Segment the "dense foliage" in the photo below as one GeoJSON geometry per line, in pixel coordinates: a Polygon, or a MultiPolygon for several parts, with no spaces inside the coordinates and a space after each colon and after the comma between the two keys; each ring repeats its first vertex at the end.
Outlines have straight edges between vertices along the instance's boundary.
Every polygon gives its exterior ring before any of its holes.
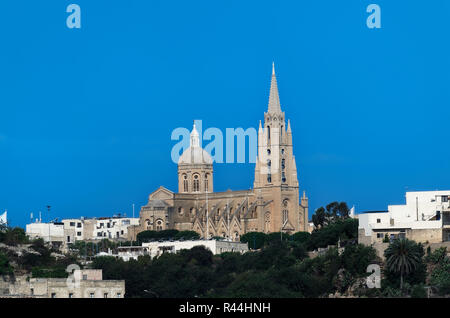
{"type": "Polygon", "coordinates": [[[358,245],[353,246],[340,256],[336,249],[332,249],[324,255],[309,259],[302,243],[293,240],[289,241],[274,240],[258,251],[243,254],[235,253],[224,253],[220,255],[213,256],[211,252],[203,247],[196,247],[190,250],[184,250],[178,254],[164,254],[158,258],[141,257],[136,261],[125,262],[111,257],[99,257],[94,260],[93,267],[103,269],[104,279],[126,279],[127,297],[319,297],[340,289],[344,289],[351,285],[358,277],[364,277],[367,265],[375,259],[375,253],[372,248],[358,245]],[[335,278],[339,271],[347,273],[347,281],[343,284],[335,278]]]}
{"type": "Polygon", "coordinates": [[[163,240],[181,240],[179,239],[188,240],[199,239],[200,237],[198,233],[194,231],[189,231],[167,230],[163,230],[161,231],[146,231],[140,232],[137,236],[137,240],[139,243],[152,241],[163,240]]]}
{"type": "Polygon", "coordinates": [[[436,287],[440,295],[446,295],[450,294],[450,259],[447,255],[447,251],[445,247],[440,247],[442,248],[437,249],[427,257],[429,261],[432,265],[433,269],[430,276],[430,284],[436,287]]]}
{"type": "Polygon", "coordinates": [[[24,244],[28,243],[28,237],[27,237],[25,232],[23,228],[17,227],[13,228],[4,226],[3,225],[0,231],[0,243],[3,243],[10,246],[16,246],[19,244],[24,244]]]}

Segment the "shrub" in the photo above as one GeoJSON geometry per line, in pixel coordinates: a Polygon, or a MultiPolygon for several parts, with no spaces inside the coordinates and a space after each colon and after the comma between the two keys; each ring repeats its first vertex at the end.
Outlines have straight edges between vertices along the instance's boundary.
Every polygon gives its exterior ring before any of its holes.
{"type": "Polygon", "coordinates": [[[427,293],[426,289],[425,289],[423,284],[421,284],[413,286],[411,294],[412,299],[413,298],[427,298],[427,293]]]}

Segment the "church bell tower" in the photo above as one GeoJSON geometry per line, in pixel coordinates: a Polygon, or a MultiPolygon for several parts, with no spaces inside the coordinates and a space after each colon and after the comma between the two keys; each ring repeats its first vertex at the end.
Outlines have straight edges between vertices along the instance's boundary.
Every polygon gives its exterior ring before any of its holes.
{"type": "Polygon", "coordinates": [[[299,185],[295,158],[293,152],[292,134],[290,120],[286,121],[285,114],[281,109],[275,68],[273,63],[268,108],[264,115],[264,124],[259,123],[258,138],[258,152],[255,169],[254,189],[263,196],[265,204],[259,207],[260,226],[264,228],[266,232],[286,232],[290,233],[306,230],[307,222],[307,199],[305,195],[302,199],[302,205],[299,204],[299,185]]]}

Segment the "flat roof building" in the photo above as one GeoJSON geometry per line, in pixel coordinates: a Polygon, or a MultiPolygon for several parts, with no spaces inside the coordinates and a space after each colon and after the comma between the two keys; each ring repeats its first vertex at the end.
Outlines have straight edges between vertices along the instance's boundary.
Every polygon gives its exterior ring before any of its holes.
{"type": "Polygon", "coordinates": [[[424,243],[440,243],[446,241],[450,241],[450,209],[449,205],[450,197],[450,190],[446,191],[424,191],[406,192],[406,204],[402,205],[388,205],[388,211],[372,211],[359,214],[358,242],[368,245],[388,239],[389,240],[396,238],[406,238],[424,243]]]}

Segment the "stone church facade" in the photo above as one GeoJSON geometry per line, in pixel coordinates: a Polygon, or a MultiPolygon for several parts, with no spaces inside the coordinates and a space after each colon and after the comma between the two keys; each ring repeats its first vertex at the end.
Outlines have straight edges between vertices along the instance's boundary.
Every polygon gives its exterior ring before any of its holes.
{"type": "Polygon", "coordinates": [[[150,230],[162,230],[166,229],[191,230],[198,232],[203,239],[218,236],[238,241],[240,236],[248,232],[280,232],[291,233],[308,230],[308,199],[304,193],[299,197],[299,185],[295,157],[293,153],[292,133],[289,119],[286,126],[285,114],[281,109],[275,72],[273,67],[268,108],[264,115],[264,125],[259,122],[258,139],[258,149],[255,167],[254,187],[250,190],[213,192],[213,161],[210,155],[199,146],[199,135],[194,125],[190,138],[190,147],[183,152],[178,161],[178,192],[174,192],[162,187],[150,194],[148,203],[140,209],[140,224],[129,229],[130,239],[134,239],[139,232],[150,230]]]}

